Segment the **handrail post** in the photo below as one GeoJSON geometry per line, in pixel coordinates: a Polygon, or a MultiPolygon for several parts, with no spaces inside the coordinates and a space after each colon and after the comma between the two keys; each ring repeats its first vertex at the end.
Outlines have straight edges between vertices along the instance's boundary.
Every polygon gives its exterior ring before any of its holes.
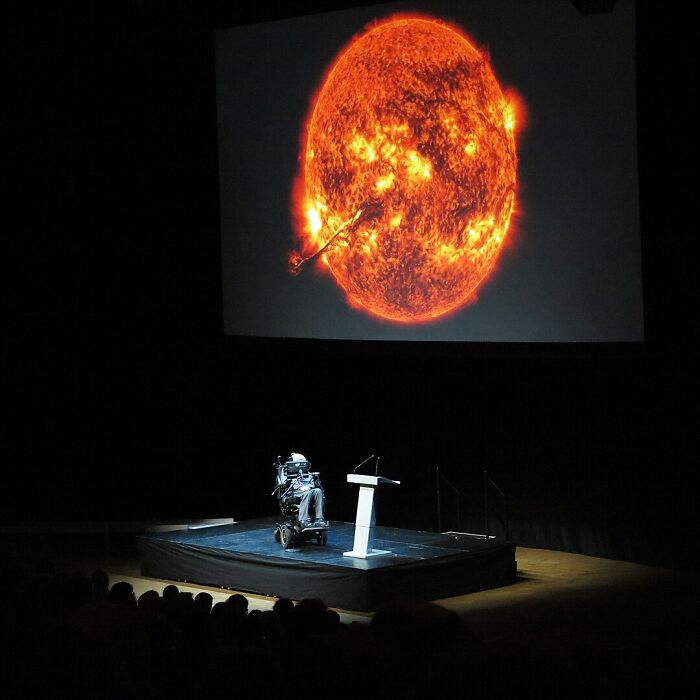
{"type": "Polygon", "coordinates": [[[484,480],[483,484],[484,494],[484,529],[487,542],[489,541],[489,534],[490,536],[489,528],[488,505],[488,486],[487,473],[484,469],[484,480]]]}
{"type": "Polygon", "coordinates": [[[436,467],[436,486],[437,506],[437,510],[438,532],[440,533],[442,532],[441,519],[441,501],[440,484],[440,480],[439,467],[436,467]]]}

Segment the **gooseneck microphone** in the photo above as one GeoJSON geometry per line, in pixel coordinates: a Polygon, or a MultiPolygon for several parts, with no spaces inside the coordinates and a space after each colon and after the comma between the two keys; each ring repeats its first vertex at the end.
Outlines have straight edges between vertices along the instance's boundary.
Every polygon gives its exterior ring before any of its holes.
{"type": "Polygon", "coordinates": [[[352,473],[355,473],[357,470],[358,469],[374,457],[376,455],[370,455],[370,456],[359,464],[354,468],[352,473]]]}

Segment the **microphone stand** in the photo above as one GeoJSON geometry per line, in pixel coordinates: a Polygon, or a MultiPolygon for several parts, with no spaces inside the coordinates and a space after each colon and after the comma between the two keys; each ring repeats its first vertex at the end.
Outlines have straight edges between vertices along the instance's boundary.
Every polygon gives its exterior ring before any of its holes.
{"type": "Polygon", "coordinates": [[[374,457],[376,455],[370,455],[370,456],[359,464],[354,468],[352,473],[356,473],[357,469],[358,469],[374,457]]]}
{"type": "Polygon", "coordinates": [[[439,467],[436,467],[436,484],[437,506],[438,532],[442,532],[441,511],[441,497],[440,480],[443,479],[456,495],[456,526],[461,528],[461,520],[460,507],[461,493],[441,471],[439,467]]]}

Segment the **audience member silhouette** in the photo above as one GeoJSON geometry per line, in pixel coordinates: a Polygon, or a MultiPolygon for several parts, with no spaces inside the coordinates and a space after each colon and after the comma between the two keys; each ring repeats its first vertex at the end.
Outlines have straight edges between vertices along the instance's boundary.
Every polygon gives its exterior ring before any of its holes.
{"type": "Polygon", "coordinates": [[[275,601],[273,605],[273,611],[277,614],[284,629],[288,630],[291,628],[293,611],[294,609],[294,602],[288,598],[282,597],[275,601]]]}
{"type": "Polygon", "coordinates": [[[237,593],[229,596],[226,602],[237,615],[244,616],[248,613],[249,604],[247,599],[244,595],[237,593]]]}
{"type": "Polygon", "coordinates": [[[110,589],[108,595],[108,599],[112,601],[123,603],[131,607],[136,607],[136,603],[135,592],[131,583],[124,581],[118,581],[110,589]]]}
{"type": "Polygon", "coordinates": [[[144,610],[156,613],[161,609],[161,601],[160,594],[155,589],[149,589],[140,595],[137,600],[137,606],[140,610],[144,610]]]}
{"type": "Polygon", "coordinates": [[[179,592],[179,588],[174,584],[169,584],[164,587],[162,594],[163,599],[167,601],[171,600],[175,598],[179,592]]]}
{"type": "Polygon", "coordinates": [[[213,596],[209,593],[205,591],[201,591],[193,598],[199,609],[201,609],[205,614],[210,614],[212,609],[213,603],[213,596]]]}

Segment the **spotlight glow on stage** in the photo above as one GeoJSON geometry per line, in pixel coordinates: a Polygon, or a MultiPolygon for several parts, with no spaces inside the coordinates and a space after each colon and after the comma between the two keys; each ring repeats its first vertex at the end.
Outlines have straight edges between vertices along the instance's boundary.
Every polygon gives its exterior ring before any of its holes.
{"type": "Polygon", "coordinates": [[[294,201],[297,249],[289,255],[290,271],[295,274],[310,260],[331,274],[345,294],[349,304],[378,319],[401,324],[421,324],[443,319],[476,300],[476,291],[491,274],[509,232],[516,205],[516,129],[523,111],[516,93],[502,90],[487,57],[460,29],[429,17],[395,16],[369,26],[342,50],[327,72],[305,124],[294,201]]]}

